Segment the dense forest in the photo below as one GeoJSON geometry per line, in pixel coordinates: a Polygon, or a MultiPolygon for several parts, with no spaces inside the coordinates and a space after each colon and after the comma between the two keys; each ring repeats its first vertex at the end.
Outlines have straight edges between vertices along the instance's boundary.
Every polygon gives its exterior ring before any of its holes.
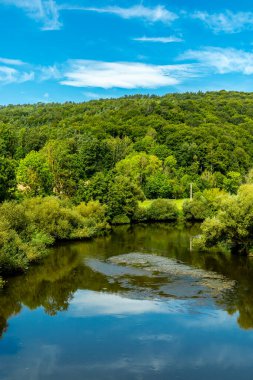
{"type": "Polygon", "coordinates": [[[0,272],[15,268],[25,268],[30,260],[36,259],[48,244],[60,239],[91,237],[106,231],[110,223],[153,220],[176,220],[180,212],[175,203],[162,201],[166,199],[189,199],[189,188],[191,183],[195,197],[193,203],[185,202],[183,210],[185,218],[201,220],[211,216],[210,211],[218,211],[220,198],[225,199],[225,194],[236,194],[241,185],[253,182],[253,129],[253,93],[221,92],[170,94],[161,97],[139,95],[117,99],[98,100],[77,104],[69,102],[64,104],[11,105],[0,108],[0,200],[1,204],[0,229],[0,272]],[[148,209],[139,207],[139,201],[157,199],[148,209]]]}

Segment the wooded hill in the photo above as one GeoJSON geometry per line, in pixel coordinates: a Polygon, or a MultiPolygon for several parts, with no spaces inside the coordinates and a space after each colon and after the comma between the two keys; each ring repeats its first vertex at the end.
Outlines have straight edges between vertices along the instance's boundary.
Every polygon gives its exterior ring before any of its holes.
{"type": "Polygon", "coordinates": [[[97,100],[79,104],[71,103],[59,104],[11,105],[0,108],[0,201],[20,196],[20,192],[30,196],[56,194],[74,198],[77,202],[95,199],[106,201],[105,197],[117,176],[123,175],[126,181],[131,181],[131,190],[148,198],[183,198],[189,195],[189,183],[193,182],[194,192],[207,188],[218,187],[234,193],[249,170],[253,165],[253,93],[245,93],[220,91],[220,92],[173,94],[162,96],[134,96],[117,99],[97,100]],[[17,184],[22,191],[17,193],[17,184]]]}

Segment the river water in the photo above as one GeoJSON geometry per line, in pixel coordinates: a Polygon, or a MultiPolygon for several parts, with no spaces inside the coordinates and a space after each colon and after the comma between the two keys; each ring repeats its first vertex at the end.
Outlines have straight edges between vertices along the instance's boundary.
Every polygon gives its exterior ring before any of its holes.
{"type": "Polygon", "coordinates": [[[108,236],[91,241],[64,244],[53,249],[42,265],[35,266],[25,275],[9,279],[7,287],[0,293],[0,380],[120,380],[165,379],[210,380],[244,380],[253,378],[253,258],[236,257],[223,253],[200,253],[192,250],[192,237],[198,234],[198,226],[189,227],[161,224],[118,227],[108,236]]]}

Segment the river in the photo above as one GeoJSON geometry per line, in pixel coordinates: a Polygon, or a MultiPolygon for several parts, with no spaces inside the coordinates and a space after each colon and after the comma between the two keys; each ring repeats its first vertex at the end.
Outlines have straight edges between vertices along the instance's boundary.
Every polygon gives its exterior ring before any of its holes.
{"type": "Polygon", "coordinates": [[[192,237],[199,233],[199,227],[163,224],[116,227],[109,236],[90,241],[61,244],[53,249],[40,265],[34,266],[25,274],[9,279],[7,286],[0,292],[0,380],[133,380],[165,379],[210,380],[244,380],[253,378],[253,258],[238,257],[219,252],[201,253],[192,249],[192,237]]]}

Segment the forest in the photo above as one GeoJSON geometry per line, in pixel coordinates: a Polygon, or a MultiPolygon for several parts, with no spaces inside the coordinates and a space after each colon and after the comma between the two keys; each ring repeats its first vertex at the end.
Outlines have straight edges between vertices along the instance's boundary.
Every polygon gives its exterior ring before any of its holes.
{"type": "Polygon", "coordinates": [[[139,95],[114,99],[102,99],[83,103],[12,105],[0,107],[0,275],[25,270],[31,261],[36,261],[46,253],[47,247],[60,240],[91,238],[108,232],[112,224],[158,221],[195,220],[204,221],[202,228],[203,234],[197,243],[209,248],[223,242],[240,252],[251,252],[253,232],[253,93],[219,91],[219,92],[172,94],[161,96],[147,96],[139,95]],[[189,200],[190,184],[193,189],[193,200],[189,200]],[[155,200],[146,206],[144,200],[155,200]],[[182,204],[175,200],[186,200],[182,204]]]}

